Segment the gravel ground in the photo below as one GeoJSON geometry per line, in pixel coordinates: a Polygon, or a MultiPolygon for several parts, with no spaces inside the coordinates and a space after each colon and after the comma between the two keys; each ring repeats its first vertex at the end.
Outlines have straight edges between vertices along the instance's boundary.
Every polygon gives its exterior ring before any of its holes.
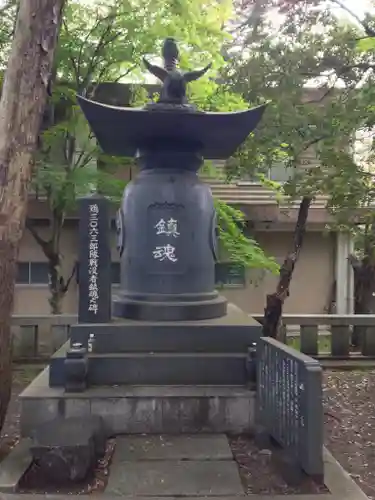
{"type": "Polygon", "coordinates": [[[326,372],[324,373],[325,428],[325,441],[328,448],[335,457],[371,499],[375,499],[375,370],[364,371],[326,372]]]}
{"type": "Polygon", "coordinates": [[[262,450],[257,447],[251,437],[243,435],[230,438],[230,445],[235,459],[238,465],[242,483],[246,494],[251,495],[291,495],[295,494],[304,495],[310,494],[329,493],[324,485],[319,485],[306,476],[296,486],[288,485],[283,479],[274,457],[277,450],[264,449],[262,450]]]}
{"type": "Polygon", "coordinates": [[[0,459],[9,452],[9,449],[13,447],[18,440],[19,432],[19,426],[20,406],[18,396],[22,391],[38,374],[44,367],[40,365],[24,365],[20,366],[16,366],[13,373],[12,397],[8,408],[8,412],[5,424],[2,430],[0,438],[0,459]]]}
{"type": "MultiPolygon", "coordinates": [[[[325,371],[324,376],[325,429],[325,442],[330,451],[371,499],[375,500],[375,420],[375,370],[365,370],[361,371],[325,371]]],[[[259,458],[258,452],[250,441],[243,438],[239,438],[231,444],[237,448],[239,460],[245,460],[247,467],[256,462],[264,465],[253,472],[253,492],[267,490],[267,492],[276,494],[291,493],[298,493],[294,489],[288,488],[275,471],[264,470],[270,458],[265,454],[259,458]],[[265,484],[262,483],[261,476],[265,477],[265,484]]],[[[5,455],[18,439],[19,408],[18,395],[27,384],[35,377],[42,367],[38,366],[22,366],[15,369],[11,404],[9,408],[7,420],[1,435],[0,448],[0,458],[5,455]]],[[[302,489],[306,491],[316,487],[307,484],[302,489]]]]}

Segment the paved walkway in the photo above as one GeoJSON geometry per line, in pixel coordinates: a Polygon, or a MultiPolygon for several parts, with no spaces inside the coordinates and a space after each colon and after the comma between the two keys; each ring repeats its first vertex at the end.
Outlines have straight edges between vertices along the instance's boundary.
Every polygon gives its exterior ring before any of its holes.
{"type": "Polygon", "coordinates": [[[109,480],[105,494],[110,495],[117,495],[137,497],[161,497],[165,496],[170,497],[242,496],[244,493],[236,464],[233,459],[226,435],[201,435],[197,436],[181,435],[179,436],[137,436],[117,437],[115,454],[113,458],[109,480]]]}
{"type": "MultiPolygon", "coordinates": [[[[232,453],[226,436],[222,435],[201,435],[157,436],[116,436],[116,446],[107,487],[101,497],[105,500],[115,500],[121,497],[130,500],[160,500],[201,500],[209,496],[208,500],[234,500],[245,497],[237,466],[233,459],[232,453]]],[[[350,476],[325,448],[324,450],[325,482],[330,494],[286,495],[250,495],[251,500],[326,500],[369,500],[350,476]]],[[[15,494],[19,479],[30,462],[29,445],[28,440],[22,440],[1,464],[0,471],[0,500],[82,500],[82,495],[36,494],[15,494]]]]}

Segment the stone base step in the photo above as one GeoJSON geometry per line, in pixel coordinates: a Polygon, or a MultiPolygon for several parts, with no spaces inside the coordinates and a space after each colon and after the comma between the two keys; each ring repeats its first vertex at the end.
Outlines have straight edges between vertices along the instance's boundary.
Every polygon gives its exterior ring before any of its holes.
{"type": "MultiPolygon", "coordinates": [[[[241,353],[119,353],[115,354],[91,354],[89,357],[88,382],[90,386],[107,385],[232,385],[245,385],[247,380],[246,373],[246,353],[241,353]]],[[[50,387],[64,386],[65,378],[64,364],[65,360],[65,353],[61,351],[61,356],[53,356],[50,365],[50,387]]]]}
{"type": "Polygon", "coordinates": [[[233,433],[250,432],[254,431],[255,407],[255,392],[241,386],[138,386],[94,387],[82,393],[65,393],[63,388],[49,388],[49,368],[46,368],[25,390],[21,395],[21,431],[23,436],[29,436],[36,426],[59,416],[75,416],[102,415],[109,429],[112,434],[138,434],[147,433],[151,434],[202,433],[233,433]]]}
{"type": "Polygon", "coordinates": [[[213,352],[246,352],[251,344],[258,341],[262,333],[261,325],[238,308],[232,304],[228,304],[228,313],[225,317],[209,320],[193,321],[159,322],[136,321],[127,319],[114,321],[107,324],[82,324],[72,325],[70,333],[72,343],[81,343],[86,346],[89,334],[94,334],[94,352],[99,353],[144,352],[213,352]]]}
{"type": "Polygon", "coordinates": [[[112,313],[114,317],[121,318],[131,318],[135,320],[160,321],[184,321],[213,319],[223,317],[227,311],[227,299],[221,295],[210,300],[196,301],[179,301],[175,300],[170,302],[162,301],[152,301],[132,299],[121,294],[114,297],[112,303],[112,313]]]}

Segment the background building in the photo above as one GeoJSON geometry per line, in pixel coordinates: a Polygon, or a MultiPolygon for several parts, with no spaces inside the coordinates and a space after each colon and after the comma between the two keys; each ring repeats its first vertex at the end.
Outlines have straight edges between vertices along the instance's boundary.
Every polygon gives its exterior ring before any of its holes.
{"type": "MultiPolygon", "coordinates": [[[[319,196],[310,208],[304,245],[292,280],[290,296],[285,305],[285,313],[322,313],[326,312],[349,313],[353,311],[353,277],[347,257],[352,250],[350,240],[346,235],[327,231],[329,215],[325,207],[325,199],[319,196]]],[[[215,197],[242,210],[247,219],[247,231],[257,239],[264,250],[281,264],[292,243],[293,232],[298,212],[298,202],[283,206],[278,204],[274,194],[251,179],[242,179],[229,184],[225,182],[223,171],[224,165],[219,163],[215,165],[219,176],[203,179],[210,184],[215,197]]],[[[15,297],[15,314],[40,314],[49,313],[48,267],[46,259],[40,247],[27,229],[20,245],[19,268],[15,297]]],[[[222,294],[249,313],[262,313],[265,303],[266,294],[275,291],[277,277],[267,276],[260,280],[258,273],[241,272],[226,262],[219,262],[217,266],[217,282],[222,294]]],[[[77,259],[78,218],[73,212],[66,218],[61,245],[65,275],[69,275],[77,259]]],[[[36,226],[41,236],[48,233],[50,221],[50,210],[46,200],[30,194],[28,217],[36,226]]],[[[97,99],[112,104],[123,104],[129,101],[129,89],[127,85],[108,84],[102,86],[97,99]]],[[[64,300],[63,311],[72,313],[77,311],[77,282],[74,278],[64,300]]],[[[119,283],[119,258],[115,245],[115,228],[113,223],[112,263],[113,285],[114,292],[119,283]]],[[[272,167],[268,173],[270,179],[281,182],[286,181],[290,173],[283,164],[272,167]]],[[[117,175],[129,181],[136,174],[135,167],[119,167],[117,175]]],[[[308,152],[300,168],[310,168],[316,163],[314,152],[308,152]]]]}

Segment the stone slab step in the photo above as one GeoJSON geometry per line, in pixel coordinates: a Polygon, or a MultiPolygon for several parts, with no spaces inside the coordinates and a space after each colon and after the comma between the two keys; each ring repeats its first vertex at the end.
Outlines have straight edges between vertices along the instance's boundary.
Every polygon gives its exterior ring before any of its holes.
{"type": "Polygon", "coordinates": [[[86,345],[89,335],[94,333],[95,343],[94,348],[97,353],[118,352],[246,352],[248,347],[259,339],[262,333],[260,324],[256,321],[231,304],[229,304],[227,317],[212,320],[183,322],[152,322],[123,320],[104,325],[96,324],[80,324],[71,326],[71,340],[86,345]]]}
{"type": "Polygon", "coordinates": [[[212,435],[202,435],[175,435],[121,436],[116,437],[116,452],[113,460],[113,464],[119,461],[164,460],[232,460],[233,456],[227,438],[224,434],[212,435]]]}
{"type": "MultiPolygon", "coordinates": [[[[90,354],[88,377],[89,385],[120,385],[124,384],[133,385],[245,385],[247,381],[246,372],[246,353],[118,353],[114,354],[90,354]]],[[[50,363],[50,386],[64,386],[65,372],[64,365],[65,355],[60,349],[60,356],[54,356],[50,363]]]]}
{"type": "Polygon", "coordinates": [[[35,426],[59,416],[78,416],[101,415],[112,434],[156,434],[231,433],[252,432],[254,428],[255,414],[255,392],[240,386],[139,386],[93,387],[81,393],[66,393],[62,387],[56,388],[49,387],[49,368],[47,368],[21,393],[21,431],[23,436],[30,436],[35,426]]]}
{"type": "Polygon", "coordinates": [[[118,462],[112,464],[106,494],[124,496],[146,496],[150,497],[161,496],[176,496],[180,497],[191,496],[197,497],[222,496],[240,496],[244,495],[237,466],[233,461],[158,461],[118,462]]]}

